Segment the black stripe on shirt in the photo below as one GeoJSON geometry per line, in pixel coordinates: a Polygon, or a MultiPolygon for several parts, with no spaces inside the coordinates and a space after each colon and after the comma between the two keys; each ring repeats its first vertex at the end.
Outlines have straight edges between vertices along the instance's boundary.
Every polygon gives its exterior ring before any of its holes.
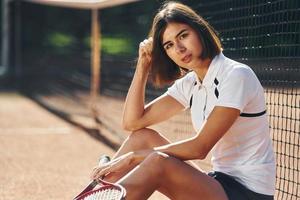
{"type": "Polygon", "coordinates": [[[256,117],[264,115],[266,112],[266,110],[263,111],[259,113],[241,113],[240,116],[243,117],[256,117]]]}

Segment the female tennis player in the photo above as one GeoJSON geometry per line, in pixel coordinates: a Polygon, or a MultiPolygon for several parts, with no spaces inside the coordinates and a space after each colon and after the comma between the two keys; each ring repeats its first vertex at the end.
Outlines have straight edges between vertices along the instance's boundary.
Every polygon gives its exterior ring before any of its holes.
{"type": "Polygon", "coordinates": [[[102,176],[106,175],[106,180],[116,182],[124,186],[127,192],[126,200],[136,200],[147,199],[155,190],[159,191],[171,199],[190,200],[196,199],[211,200],[268,200],[273,199],[275,188],[275,160],[269,133],[263,89],[255,74],[248,66],[230,59],[223,55],[220,40],[214,29],[205,20],[189,7],[180,3],[168,2],[160,9],[154,19],[149,38],[140,43],[138,60],[134,76],[126,98],[123,117],[123,127],[132,132],[115,155],[112,161],[93,170],[92,178],[97,179],[102,176]],[[179,113],[185,109],[190,109],[192,121],[197,134],[190,138],[177,142],[171,143],[159,133],[146,127],[162,122],[179,113]],[[150,72],[155,86],[162,86],[169,83],[173,83],[164,94],[145,106],[145,88],[150,72]],[[199,159],[204,159],[211,150],[213,171],[208,173],[184,161],[199,159]]]}

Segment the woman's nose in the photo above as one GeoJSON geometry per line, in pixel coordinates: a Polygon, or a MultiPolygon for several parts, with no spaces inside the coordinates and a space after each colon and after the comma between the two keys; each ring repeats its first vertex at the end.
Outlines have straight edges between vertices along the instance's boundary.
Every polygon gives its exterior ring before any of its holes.
{"type": "Polygon", "coordinates": [[[182,43],[178,42],[177,42],[175,46],[175,49],[176,53],[180,54],[185,52],[186,48],[185,47],[182,43]]]}

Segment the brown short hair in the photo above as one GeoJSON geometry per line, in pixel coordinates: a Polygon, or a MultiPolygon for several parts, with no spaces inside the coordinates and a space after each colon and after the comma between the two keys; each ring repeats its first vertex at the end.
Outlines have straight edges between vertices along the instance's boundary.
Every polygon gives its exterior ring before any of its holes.
{"type": "Polygon", "coordinates": [[[186,70],[183,69],[170,59],[167,55],[162,45],[162,34],[165,30],[168,24],[172,22],[179,23],[183,23],[188,25],[196,31],[199,37],[203,47],[203,51],[201,57],[203,59],[209,58],[213,58],[221,52],[222,46],[219,38],[215,30],[199,15],[193,10],[189,7],[180,3],[174,2],[167,2],[160,8],[158,12],[154,18],[151,30],[148,37],[153,37],[152,64],[151,68],[152,70],[152,80],[155,86],[162,87],[163,85],[172,83],[175,80],[183,76],[186,70]]]}

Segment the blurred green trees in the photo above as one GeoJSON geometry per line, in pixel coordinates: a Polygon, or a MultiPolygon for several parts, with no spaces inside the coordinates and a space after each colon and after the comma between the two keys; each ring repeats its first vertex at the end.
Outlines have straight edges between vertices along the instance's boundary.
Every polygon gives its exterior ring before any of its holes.
{"type": "MultiPolygon", "coordinates": [[[[38,53],[42,50],[60,55],[73,54],[86,54],[90,49],[90,40],[91,18],[89,10],[82,10],[49,6],[34,4],[24,2],[22,5],[22,36],[23,46],[27,52],[38,53]]],[[[148,33],[153,14],[160,4],[158,1],[141,1],[141,2],[118,6],[117,7],[100,10],[100,18],[102,37],[102,54],[121,56],[124,55],[135,55],[138,44],[148,33]]]]}

